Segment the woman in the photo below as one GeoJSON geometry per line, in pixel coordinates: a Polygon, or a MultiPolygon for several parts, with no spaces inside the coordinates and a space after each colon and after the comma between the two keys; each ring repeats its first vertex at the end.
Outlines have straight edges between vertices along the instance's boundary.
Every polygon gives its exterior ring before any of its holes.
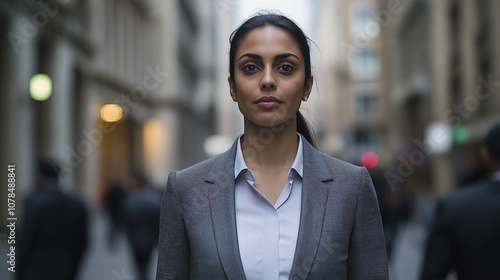
{"type": "Polygon", "coordinates": [[[379,279],[388,279],[387,258],[379,210],[372,182],[366,169],[349,164],[324,154],[315,149],[310,132],[299,110],[302,101],[307,101],[313,85],[311,73],[310,52],[307,38],[296,24],[284,16],[271,13],[261,13],[247,20],[231,36],[229,82],[231,98],[236,102],[244,118],[244,134],[237,139],[230,150],[225,153],[181,171],[174,171],[169,176],[162,204],[160,227],[157,279],[379,279]]]}

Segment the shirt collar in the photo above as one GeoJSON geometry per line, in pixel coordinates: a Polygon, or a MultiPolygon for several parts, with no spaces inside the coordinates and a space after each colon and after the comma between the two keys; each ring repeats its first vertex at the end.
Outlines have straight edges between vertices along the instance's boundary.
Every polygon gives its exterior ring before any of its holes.
{"type": "Polygon", "coordinates": [[[238,138],[237,143],[237,147],[235,159],[234,170],[234,175],[235,179],[243,170],[248,170],[248,168],[244,160],[244,158],[242,153],[241,144],[242,136],[241,134],[238,138]]]}
{"type": "MultiPolygon", "coordinates": [[[[237,147],[234,168],[234,175],[235,179],[241,172],[245,170],[249,170],[245,162],[242,152],[241,145],[242,135],[240,135],[237,142],[237,147]]],[[[300,177],[303,177],[303,149],[302,136],[298,133],[297,133],[299,141],[298,142],[298,147],[296,155],[293,163],[290,170],[295,170],[300,177]]]]}

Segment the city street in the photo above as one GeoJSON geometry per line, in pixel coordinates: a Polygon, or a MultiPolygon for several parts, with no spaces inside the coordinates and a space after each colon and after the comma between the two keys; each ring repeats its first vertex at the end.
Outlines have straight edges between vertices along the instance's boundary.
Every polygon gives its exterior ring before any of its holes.
{"type": "MultiPolygon", "coordinates": [[[[308,170],[324,170],[325,176],[303,171],[301,184],[324,178],[336,185],[310,205],[321,207],[337,206],[341,211],[323,209],[320,213],[332,213],[319,229],[314,219],[301,219],[290,228],[301,233],[300,239],[328,241],[330,229],[373,242],[358,254],[370,262],[349,267],[326,248],[315,251],[317,261],[326,249],[331,262],[317,262],[309,278],[315,273],[341,279],[341,273],[370,275],[362,277],[387,279],[387,265],[391,280],[420,280],[445,270],[448,280],[456,280],[457,269],[462,278],[491,279],[500,274],[500,225],[500,193],[493,193],[489,185],[500,186],[500,17],[500,1],[365,0],[280,0],[138,1],[0,0],[0,111],[2,115],[0,145],[3,189],[0,193],[0,280],[14,280],[32,272],[26,279],[119,280],[155,279],[158,255],[155,245],[160,221],[174,232],[182,232],[180,217],[208,223],[204,205],[221,205],[218,186],[231,185],[232,163],[243,161],[265,199],[276,201],[294,157],[308,170]],[[365,209],[376,209],[373,196],[364,196],[357,184],[368,187],[367,173],[371,178],[380,212],[381,224],[377,217],[364,224],[365,209]],[[158,196],[165,188],[168,179],[173,186],[178,209],[158,196]],[[362,173],[351,174],[328,163],[342,161],[366,168],[362,173]],[[126,226],[134,252],[123,231],[110,240],[109,220],[126,226]],[[206,161],[228,150],[234,156],[238,141],[241,158],[206,161]],[[430,225],[436,229],[431,236],[427,259],[423,259],[430,225]],[[159,212],[181,209],[162,221],[159,212]],[[384,245],[390,249],[388,265],[384,258],[384,245]],[[447,270],[451,254],[455,270],[447,270]],[[26,263],[18,263],[23,254],[28,257],[26,263]],[[342,222],[354,217],[353,225],[342,222]],[[298,229],[313,229],[314,235],[298,229]],[[378,238],[364,236],[372,231],[378,238]],[[148,264],[147,253],[154,247],[148,264]],[[384,239],[379,228],[383,224],[384,239]]],[[[296,231],[284,229],[279,217],[260,221],[276,237],[218,243],[215,251],[212,236],[204,236],[205,223],[189,223],[188,235],[173,235],[171,244],[190,243],[191,254],[185,248],[171,254],[189,258],[192,278],[196,270],[205,273],[198,278],[245,278],[241,268],[232,273],[222,259],[223,268],[218,268],[218,257],[235,260],[239,255],[217,256],[226,247],[251,244],[240,252],[249,278],[276,278],[280,257],[267,242],[279,242],[278,248],[293,258],[286,234],[296,231]],[[270,268],[251,263],[265,259],[270,268]]],[[[350,261],[355,260],[353,239],[345,238],[336,256],[350,253],[350,261]]],[[[226,228],[220,233],[230,236],[247,231],[241,226],[226,228]]],[[[217,219],[235,209],[221,206],[213,225],[217,241],[217,219]]],[[[308,263],[311,256],[298,254],[297,263],[308,263]]],[[[311,196],[305,195],[296,201],[307,206],[311,196]]],[[[236,195],[224,201],[241,207],[236,195]]]]}
{"type": "MultiPolygon", "coordinates": [[[[125,235],[121,234],[117,236],[115,247],[112,251],[107,244],[107,223],[106,216],[101,214],[97,214],[94,219],[92,236],[92,240],[84,262],[81,271],[79,280],[93,280],[97,279],[114,280],[138,280],[132,261],[131,253],[127,244],[125,235]]],[[[155,251],[151,260],[150,275],[153,280],[156,269],[156,258],[157,252],[155,251]]]]}
{"type": "Polygon", "coordinates": [[[422,227],[415,223],[411,222],[399,224],[399,227],[394,246],[394,250],[390,264],[390,279],[395,280],[417,280],[422,262],[422,256],[424,247],[425,231],[422,227]]]}
{"type": "MultiPolygon", "coordinates": [[[[79,280],[92,280],[96,279],[115,280],[138,280],[132,261],[132,257],[124,234],[118,235],[114,249],[112,251],[108,246],[106,238],[108,234],[106,216],[97,214],[94,220],[93,229],[93,236],[91,244],[82,267],[79,280]]],[[[151,261],[151,265],[150,274],[152,280],[156,271],[156,250],[151,261]]]]}
{"type": "MultiPolygon", "coordinates": [[[[81,269],[79,280],[96,280],[100,279],[109,280],[137,280],[135,269],[132,262],[131,254],[124,235],[118,236],[114,250],[110,250],[106,240],[107,232],[107,223],[104,215],[100,214],[94,214],[91,241],[81,269]]],[[[422,227],[413,222],[409,222],[400,225],[394,246],[393,258],[390,264],[390,268],[391,280],[417,280],[419,270],[422,260],[422,255],[423,243],[425,236],[425,232],[422,227]]],[[[10,280],[14,279],[11,273],[7,271],[6,263],[3,261],[0,273],[0,279],[10,280]]],[[[157,252],[155,251],[151,260],[150,267],[150,273],[151,279],[154,279],[157,259],[157,252]]],[[[5,256],[7,251],[7,243],[3,239],[0,245],[1,256],[5,256]]]]}
{"type": "MultiPolygon", "coordinates": [[[[132,261],[131,253],[126,242],[125,236],[121,233],[117,238],[114,250],[110,250],[106,240],[107,234],[107,227],[106,218],[103,214],[94,213],[91,231],[90,243],[81,266],[79,280],[139,280],[136,274],[132,261]]],[[[13,273],[7,271],[7,263],[2,260],[0,275],[0,279],[9,280],[14,280],[13,273]]],[[[154,279],[156,268],[157,254],[154,250],[150,265],[150,279],[154,279]]],[[[1,259],[4,260],[7,253],[7,243],[3,237],[0,243],[0,250],[2,257],[1,259]]]]}

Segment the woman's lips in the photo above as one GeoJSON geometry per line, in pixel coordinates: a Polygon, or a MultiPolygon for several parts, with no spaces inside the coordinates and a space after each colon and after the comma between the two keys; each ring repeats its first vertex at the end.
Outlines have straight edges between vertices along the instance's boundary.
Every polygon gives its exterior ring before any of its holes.
{"type": "Polygon", "coordinates": [[[278,99],[274,97],[260,97],[256,102],[256,103],[259,107],[267,109],[271,109],[276,107],[280,105],[282,102],[278,99]]]}

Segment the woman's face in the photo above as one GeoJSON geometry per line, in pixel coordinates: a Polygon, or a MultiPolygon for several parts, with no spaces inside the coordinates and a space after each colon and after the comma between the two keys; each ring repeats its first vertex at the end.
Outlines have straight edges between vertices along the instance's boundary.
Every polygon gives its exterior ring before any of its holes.
{"type": "Polygon", "coordinates": [[[269,26],[255,29],[247,34],[240,44],[235,56],[235,68],[234,81],[229,77],[229,82],[232,99],[236,102],[245,119],[245,125],[252,124],[268,127],[280,125],[295,118],[303,97],[309,96],[313,81],[311,76],[304,84],[305,76],[304,59],[297,44],[285,31],[276,27],[269,26]]]}

